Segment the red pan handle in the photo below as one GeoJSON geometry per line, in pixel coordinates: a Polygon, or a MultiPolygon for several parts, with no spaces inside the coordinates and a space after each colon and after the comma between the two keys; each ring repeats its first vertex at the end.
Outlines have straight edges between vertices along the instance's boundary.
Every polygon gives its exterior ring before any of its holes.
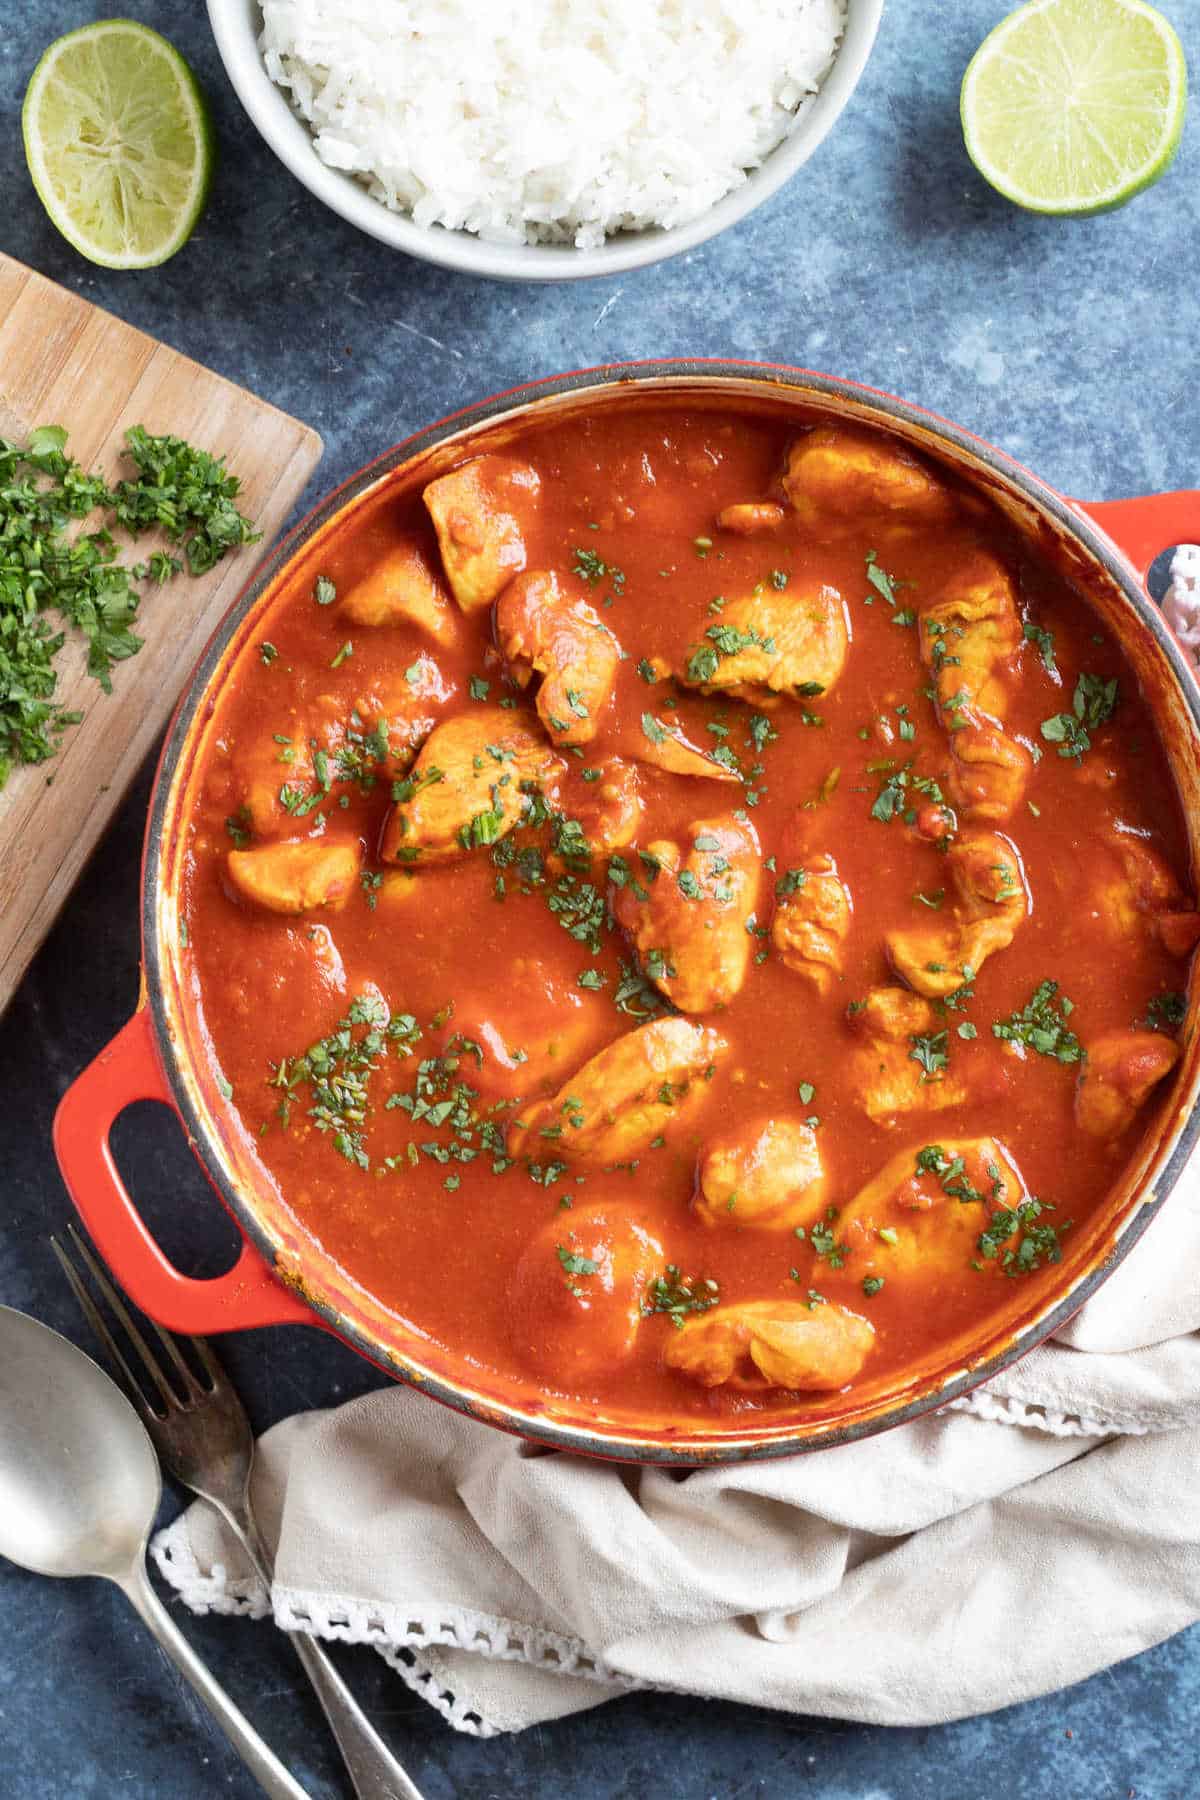
{"type": "Polygon", "coordinates": [[[1135,566],[1144,583],[1151,564],[1164,548],[1181,543],[1200,542],[1200,491],[1183,490],[1141,497],[1101,502],[1075,501],[1075,505],[1105,531],[1135,566]]]}
{"type": "Polygon", "coordinates": [[[175,1107],[156,1052],[148,1008],[142,1007],[68,1089],[57,1108],[53,1131],[56,1155],[67,1190],[105,1261],[138,1307],[167,1328],[194,1335],[288,1323],[320,1323],[309,1307],[281,1284],[259,1252],[246,1241],[232,1270],[215,1279],[197,1280],[184,1276],[169,1262],[147,1228],[121,1179],[108,1142],[114,1120],[127,1105],[148,1098],[175,1107]]]}

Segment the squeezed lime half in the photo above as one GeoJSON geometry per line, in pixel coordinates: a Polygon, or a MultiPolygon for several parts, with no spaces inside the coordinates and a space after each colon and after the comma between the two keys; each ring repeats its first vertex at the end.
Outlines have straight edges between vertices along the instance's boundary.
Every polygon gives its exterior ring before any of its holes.
{"type": "Polygon", "coordinates": [[[26,90],[22,118],[26,159],[36,189],[54,225],[88,260],[109,268],[132,269],[161,265],[189,238],[207,198],[214,158],[212,131],[205,102],[186,61],[162,36],[138,22],[118,18],[89,25],[55,40],[39,62],[26,90]]]}

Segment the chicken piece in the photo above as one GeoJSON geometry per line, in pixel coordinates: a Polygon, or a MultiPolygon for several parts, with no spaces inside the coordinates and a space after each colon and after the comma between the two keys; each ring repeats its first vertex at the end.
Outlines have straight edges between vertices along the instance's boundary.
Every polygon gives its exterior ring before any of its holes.
{"type": "Polygon", "coordinates": [[[536,519],[540,502],[540,477],[532,466],[505,456],[488,454],[477,458],[431,482],[422,494],[436,531],[447,581],[460,608],[467,614],[489,606],[512,577],[527,567],[524,529],[536,519]]]}
{"type": "Polygon", "coordinates": [[[726,1004],[742,989],[756,942],[747,926],[757,904],[760,882],[760,850],[754,827],[725,816],[692,823],[692,843],[684,857],[674,841],[654,841],[646,847],[645,856],[658,864],[658,872],[637,883],[617,887],[612,904],[615,917],[629,932],[645,965],[661,967],[664,972],[652,976],[660,990],[683,1012],[703,1012],[726,1004]]]}
{"type": "Polygon", "coordinates": [[[927,526],[949,520],[956,507],[951,493],[915,458],[888,437],[850,427],[833,425],[814,428],[797,439],[789,449],[782,485],[793,508],[807,526],[824,531],[865,529],[866,515],[886,514],[889,521],[905,526],[927,526]]]}
{"type": "Polygon", "coordinates": [[[446,1032],[447,1039],[455,1035],[480,1046],[483,1061],[470,1065],[470,1082],[492,1098],[535,1103],[560,1088],[568,1073],[612,1040],[616,1016],[607,997],[579,989],[573,978],[555,978],[539,955],[517,956],[507,967],[505,981],[476,997],[469,993],[458,999],[446,1032]]]}
{"type": "Polygon", "coordinates": [[[238,894],[264,910],[285,915],[301,914],[322,908],[338,909],[344,906],[358,883],[361,858],[358,842],[312,839],[231,851],[226,859],[229,881],[238,894]]]}
{"type": "Polygon", "coordinates": [[[377,884],[373,878],[370,896],[375,902],[374,909],[379,918],[398,921],[404,908],[415,912],[419,901],[422,905],[428,901],[428,891],[423,889],[416,870],[409,866],[379,872],[377,884]]]}
{"type": "Polygon", "coordinates": [[[1023,639],[1013,583],[1005,568],[987,551],[977,551],[964,565],[934,604],[921,612],[919,623],[921,658],[933,674],[940,719],[951,730],[957,729],[964,711],[981,712],[1000,722],[1006,716],[1008,695],[998,670],[1016,653],[1023,639]]]}
{"type": "Polygon", "coordinates": [[[439,724],[424,743],[398,804],[390,811],[384,829],[380,854],[385,862],[430,863],[452,860],[501,839],[520,822],[526,807],[520,790],[522,781],[543,782],[562,770],[561,762],[534,731],[515,714],[499,708],[480,707],[439,724]]]}
{"type": "Polygon", "coordinates": [[[1024,746],[1004,733],[996,723],[966,709],[958,715],[958,727],[948,735],[952,762],[944,778],[945,792],[965,820],[1001,823],[1010,820],[1021,804],[1034,762],[1024,746]]]}
{"type": "Polygon", "coordinates": [[[708,1141],[702,1152],[695,1210],[704,1223],[714,1226],[734,1225],[786,1231],[813,1222],[824,1210],[827,1179],[814,1130],[801,1119],[764,1117],[708,1141]]]}
{"type": "Polygon", "coordinates": [[[848,1249],[848,1264],[856,1283],[873,1275],[936,1286],[941,1279],[981,1259],[979,1238],[989,1232],[997,1265],[1002,1267],[1003,1241],[996,1236],[996,1215],[1024,1206],[1032,1199],[1020,1170],[1007,1148],[992,1136],[910,1146],[896,1154],[839,1213],[835,1230],[848,1249]]]}
{"type": "MultiPolygon", "coordinates": [[[[238,754],[236,773],[241,800],[232,822],[252,832],[256,838],[269,839],[296,832],[299,820],[291,809],[306,799],[315,786],[314,748],[306,738],[295,738],[291,732],[281,732],[269,739],[263,739],[238,754]]],[[[335,740],[335,734],[329,731],[322,736],[335,740]]]]}
{"type": "Polygon", "coordinates": [[[538,713],[552,741],[564,745],[582,745],[593,741],[612,694],[620,661],[620,648],[591,605],[580,594],[570,592],[553,572],[538,571],[516,577],[507,587],[498,602],[496,617],[497,642],[504,657],[527,675],[529,669],[544,677],[535,702],[538,713]]]}
{"type": "Polygon", "coordinates": [[[555,1389],[573,1393],[611,1372],[630,1358],[644,1322],[643,1295],[664,1262],[663,1247],[627,1205],[601,1201],[556,1215],[531,1242],[517,1263],[508,1291],[509,1329],[520,1358],[552,1382],[555,1389]]]}
{"type": "Polygon", "coordinates": [[[766,584],[757,592],[728,601],[718,621],[706,629],[703,643],[691,652],[678,679],[685,685],[754,702],[776,695],[817,696],[833,688],[843,669],[850,639],[847,609],[838,590],[826,584],[793,582],[781,590],[766,584]]]}
{"type": "Polygon", "coordinates": [[[1096,914],[1104,919],[1117,938],[1125,940],[1146,933],[1153,935],[1172,954],[1182,957],[1191,953],[1200,937],[1200,915],[1161,854],[1146,841],[1125,831],[1114,830],[1105,838],[1113,874],[1096,895],[1096,914]]]}
{"type": "Polygon", "coordinates": [[[859,1008],[849,1015],[849,1023],[861,1039],[849,1057],[853,1086],[866,1115],[876,1122],[895,1124],[895,1116],[914,1111],[931,1113],[961,1104],[968,1095],[963,1079],[936,1065],[937,1056],[947,1054],[949,1028],[928,999],[898,987],[872,988],[859,1008]]]}
{"type": "MultiPolygon", "coordinates": [[[[636,767],[616,757],[608,757],[593,766],[597,778],[589,781],[574,761],[548,786],[547,795],[552,808],[578,823],[593,855],[603,855],[628,847],[636,838],[643,814],[640,780],[636,767]]],[[[553,853],[547,858],[549,866],[562,868],[562,859],[553,853]]]]}
{"type": "Polygon", "coordinates": [[[336,769],[336,759],[352,725],[344,697],[332,692],[311,696],[301,690],[290,703],[271,710],[272,731],[247,743],[218,741],[217,752],[226,756],[220,794],[213,797],[222,800],[240,824],[262,839],[295,834],[305,814],[295,809],[319,787],[314,759],[320,751],[327,780],[336,769]]]}
{"type": "Polygon", "coordinates": [[[680,727],[666,719],[648,715],[635,732],[623,735],[619,746],[622,754],[633,761],[663,770],[668,773],[734,783],[740,783],[741,777],[737,772],[716,759],[709,750],[691,742],[680,727]],[[646,719],[652,728],[647,730],[646,719]]]}
{"type": "Polygon", "coordinates": [[[1075,1119],[1080,1129],[1095,1137],[1117,1137],[1131,1125],[1153,1087],[1174,1069],[1181,1055],[1178,1043],[1156,1031],[1122,1030],[1108,1033],[1089,1046],[1077,1080],[1075,1099],[1075,1119]]]}
{"type": "Polygon", "coordinates": [[[443,648],[454,646],[459,628],[443,585],[428,565],[417,545],[407,539],[392,547],[364,576],[354,583],[341,600],[338,613],[352,624],[369,628],[411,624],[428,633],[443,648]]]}
{"type": "Polygon", "coordinates": [[[833,1392],[846,1387],[860,1371],[874,1344],[874,1328],[861,1316],[837,1304],[786,1300],[750,1301],[716,1308],[687,1320],[665,1346],[665,1365],[710,1388],[719,1386],[756,1391],[774,1387],[800,1391],[833,1392]]]}
{"type": "Polygon", "coordinates": [[[823,997],[829,993],[841,974],[844,947],[852,921],[852,897],[840,877],[834,858],[825,852],[810,856],[781,874],[775,884],[776,905],[771,927],[771,942],[782,963],[805,978],[823,997]]]}
{"type": "Polygon", "coordinates": [[[747,537],[773,533],[783,524],[786,516],[784,508],[776,502],[745,502],[728,505],[717,514],[716,524],[719,529],[735,535],[747,537]]]}
{"type": "Polygon", "coordinates": [[[930,913],[913,926],[885,933],[885,947],[895,971],[920,994],[942,1000],[973,979],[990,956],[1008,946],[1029,913],[1031,901],[1021,860],[1013,842],[999,833],[963,832],[945,855],[947,886],[955,899],[943,912],[930,913]]]}
{"type": "Polygon", "coordinates": [[[655,1019],[619,1037],[584,1064],[550,1101],[524,1113],[509,1140],[509,1154],[548,1155],[594,1165],[614,1164],[640,1154],[654,1139],[675,1124],[687,1119],[708,1093],[704,1076],[729,1047],[718,1032],[678,1017],[655,1019]]]}
{"type": "Polygon", "coordinates": [[[334,763],[335,773],[344,778],[360,769],[363,758],[374,763],[381,778],[402,774],[409,768],[417,751],[436,726],[448,703],[456,697],[458,684],[443,675],[435,659],[421,651],[405,671],[382,674],[357,695],[334,763]]]}
{"type": "Polygon", "coordinates": [[[263,839],[293,834],[328,808],[325,800],[344,782],[370,783],[402,775],[456,691],[456,684],[442,674],[433,658],[421,652],[407,670],[384,673],[350,702],[344,694],[328,693],[302,699],[280,718],[281,729],[238,752],[231,768],[233,790],[239,797],[236,819],[263,839]]]}

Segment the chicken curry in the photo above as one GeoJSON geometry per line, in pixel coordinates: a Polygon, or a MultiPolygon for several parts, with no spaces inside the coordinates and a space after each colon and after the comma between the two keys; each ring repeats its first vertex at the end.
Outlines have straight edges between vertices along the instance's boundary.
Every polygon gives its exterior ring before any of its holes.
{"type": "Polygon", "coordinates": [[[584,420],[542,423],[400,495],[386,485],[282,579],[218,699],[197,781],[182,903],[185,954],[218,1081],[259,1163],[300,1224],[359,1284],[428,1339],[548,1394],[683,1419],[811,1403],[903,1367],[1038,1285],[1107,1195],[1172,1086],[1190,957],[1199,935],[1178,801],[1148,707],[1120,648],[1066,578],[1037,562],[991,506],[888,438],[854,426],[631,403],[584,420]]]}

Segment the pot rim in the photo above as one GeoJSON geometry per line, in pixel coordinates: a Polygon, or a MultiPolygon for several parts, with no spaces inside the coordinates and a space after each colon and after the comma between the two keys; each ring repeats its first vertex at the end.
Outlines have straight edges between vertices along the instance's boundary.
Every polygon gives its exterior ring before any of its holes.
{"type": "MultiPolygon", "coordinates": [[[[143,982],[156,1050],[171,1097],[202,1167],[239,1229],[282,1281],[279,1248],[247,1197],[228,1179],[204,1114],[198,1106],[168,1021],[164,979],[167,960],[160,939],[159,874],[178,768],[209,685],[232,637],[281,572],[312,537],[369,488],[438,445],[533,405],[592,390],[659,385],[676,392],[687,382],[753,384],[802,400],[849,399],[882,423],[914,428],[961,453],[1056,522],[1112,580],[1156,642],[1179,686],[1194,734],[1200,739],[1200,684],[1130,561],[1087,514],[1002,450],[927,409],[861,383],[792,366],[717,358],[684,358],[601,365],[518,385],[461,408],[402,440],[355,472],[320,500],[260,562],[210,640],[188,679],[166,734],[154,779],[143,853],[141,912],[143,982]]],[[[630,1428],[567,1423],[483,1396],[462,1382],[421,1369],[311,1291],[303,1274],[298,1291],[322,1325],[389,1376],[470,1417],[558,1449],[605,1459],[683,1467],[771,1459],[852,1443],[933,1413],[1011,1366],[1056,1332],[1099,1288],[1157,1217],[1200,1137],[1200,1098],[1194,1098],[1169,1124],[1139,1179],[1114,1243],[1055,1299],[986,1358],[924,1381],[919,1394],[881,1402],[868,1415],[843,1423],[818,1421],[803,1435],[729,1439],[626,1435],[630,1428]]]]}

